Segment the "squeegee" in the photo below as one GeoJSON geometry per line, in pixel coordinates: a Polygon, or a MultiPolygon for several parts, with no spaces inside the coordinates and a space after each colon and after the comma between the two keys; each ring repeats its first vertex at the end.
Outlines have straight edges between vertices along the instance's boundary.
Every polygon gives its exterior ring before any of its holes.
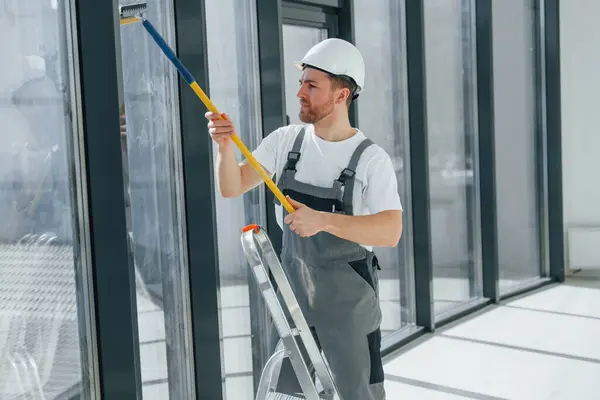
{"type": "MultiPolygon", "coordinates": [[[[120,25],[126,25],[140,22],[166,56],[177,69],[182,77],[204,104],[211,112],[219,114],[221,119],[225,119],[213,103],[198,84],[193,76],[176,55],[172,49],[151,23],[144,15],[147,10],[147,2],[141,2],[135,4],[119,6],[120,18],[120,25]]],[[[238,135],[234,132],[231,138],[253,168],[258,172],[269,188],[289,213],[294,212],[294,208],[251,153],[241,140],[238,135]]]]}

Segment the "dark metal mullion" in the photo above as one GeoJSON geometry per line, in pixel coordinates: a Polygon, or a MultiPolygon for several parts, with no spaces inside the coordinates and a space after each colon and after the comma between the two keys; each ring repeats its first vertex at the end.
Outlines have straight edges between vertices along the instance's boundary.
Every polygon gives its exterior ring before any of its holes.
{"type": "MultiPolygon", "coordinates": [[[[286,125],[286,111],[283,58],[282,9],[281,0],[257,0],[258,39],[261,94],[261,109],[263,132],[263,138],[282,126],[286,125]]],[[[282,230],[277,224],[273,202],[274,196],[269,189],[265,187],[267,210],[267,230],[275,250],[279,255],[282,247],[282,230]]]]}
{"type": "Polygon", "coordinates": [[[494,95],[493,33],[492,10],[492,0],[477,0],[475,8],[476,18],[477,86],[478,97],[479,165],[480,209],[483,280],[483,296],[490,299],[496,304],[499,300],[499,268],[497,230],[496,182],[495,163],[495,128],[494,95]]]}
{"type": "MultiPolygon", "coordinates": [[[[204,117],[205,107],[188,85],[179,77],[179,95],[181,123],[181,141],[185,194],[185,207],[191,307],[194,371],[196,398],[209,399],[223,399],[221,348],[219,320],[219,272],[217,235],[212,141],[208,133],[207,124],[204,117]]],[[[209,81],[207,50],[205,0],[174,0],[177,53],[182,61],[195,77],[201,88],[209,95],[208,85],[209,81]]]]}
{"type": "Polygon", "coordinates": [[[564,234],[562,182],[562,155],[561,124],[561,99],[560,42],[560,29],[559,0],[544,0],[544,35],[545,79],[545,97],[546,111],[545,115],[546,121],[546,161],[547,179],[546,183],[548,231],[548,244],[550,276],[557,281],[563,282],[565,278],[564,255],[564,234]]]}
{"type": "Polygon", "coordinates": [[[87,198],[90,235],[96,333],[98,356],[100,398],[137,399],[141,397],[141,377],[139,361],[139,344],[136,307],[136,292],[133,266],[130,262],[127,235],[123,168],[119,130],[119,104],[116,51],[115,46],[115,10],[112,1],[97,3],[81,0],[73,0],[76,7],[77,33],[82,118],[83,153],[85,157],[87,198]],[[109,27],[98,31],[97,26],[109,27]]]}
{"type": "MultiPolygon", "coordinates": [[[[355,38],[354,9],[354,1],[349,0],[345,2],[344,7],[339,10],[338,19],[339,38],[343,39],[351,43],[355,44],[355,38]]],[[[349,118],[351,126],[357,127],[359,122],[358,119],[358,110],[356,101],[360,101],[360,95],[359,98],[352,102],[349,108],[349,118]]]]}
{"type": "Polygon", "coordinates": [[[423,0],[405,1],[407,19],[406,20],[407,40],[407,62],[408,86],[410,141],[411,185],[412,201],[412,228],[414,253],[416,308],[416,323],[430,331],[435,330],[435,324],[433,303],[433,269],[431,245],[430,223],[429,168],[426,87],[424,35],[424,9],[423,0]]]}

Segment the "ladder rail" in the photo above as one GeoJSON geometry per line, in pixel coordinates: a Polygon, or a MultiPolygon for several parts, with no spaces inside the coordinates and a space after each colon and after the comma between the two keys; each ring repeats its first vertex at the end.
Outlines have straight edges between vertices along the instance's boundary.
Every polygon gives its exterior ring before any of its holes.
{"type": "Polygon", "coordinates": [[[302,355],[300,348],[282,308],[277,299],[274,288],[270,280],[269,280],[255,241],[253,237],[246,234],[243,234],[242,239],[245,255],[257,281],[258,286],[272,315],[274,323],[282,341],[288,357],[296,374],[301,388],[307,400],[322,400],[313,382],[309,372],[308,366],[302,355]]]}
{"type": "Polygon", "coordinates": [[[301,310],[281,264],[265,231],[261,230],[254,235],[260,248],[264,250],[263,255],[265,259],[266,263],[269,267],[274,279],[277,284],[295,325],[302,339],[309,357],[324,389],[333,394],[338,392],[325,358],[319,349],[314,339],[311,331],[301,310]]]}
{"type": "MultiPolygon", "coordinates": [[[[287,349],[294,345],[295,339],[287,319],[284,314],[272,283],[268,277],[268,272],[270,271],[297,331],[303,343],[311,363],[327,397],[340,396],[326,360],[317,345],[301,310],[285,272],[274,250],[271,242],[265,231],[258,225],[251,229],[245,229],[241,239],[247,259],[252,269],[270,309],[273,314],[274,322],[287,349]]],[[[302,363],[298,363],[298,368],[308,371],[301,355],[302,363]]],[[[297,373],[298,373],[292,357],[289,358],[297,373]]],[[[299,381],[304,390],[301,380],[298,375],[299,381]]],[[[315,387],[311,378],[311,386],[315,387]]]]}

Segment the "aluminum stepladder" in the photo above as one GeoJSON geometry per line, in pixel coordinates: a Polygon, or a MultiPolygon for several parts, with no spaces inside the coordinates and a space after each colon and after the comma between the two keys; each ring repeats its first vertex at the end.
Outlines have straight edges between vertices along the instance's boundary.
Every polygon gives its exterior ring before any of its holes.
{"type": "Polygon", "coordinates": [[[306,400],[339,400],[339,395],[327,362],[318,347],[303,314],[283,268],[265,231],[259,225],[249,225],[243,229],[241,240],[246,259],[256,279],[258,287],[264,299],[272,318],[280,338],[277,348],[264,367],[257,392],[256,400],[269,400],[275,394],[280,370],[283,360],[288,356],[306,400]],[[319,392],[308,369],[311,363],[323,389],[319,392]],[[278,296],[274,286],[269,277],[270,271],[283,300],[283,305],[278,296]],[[303,344],[306,351],[307,361],[300,348],[299,341],[303,344]],[[283,306],[288,312],[292,321],[287,320],[283,306]]]}

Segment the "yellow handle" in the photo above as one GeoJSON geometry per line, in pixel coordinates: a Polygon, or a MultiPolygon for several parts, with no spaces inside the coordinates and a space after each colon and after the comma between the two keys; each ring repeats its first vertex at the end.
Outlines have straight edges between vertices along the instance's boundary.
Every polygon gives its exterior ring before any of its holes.
{"type": "MultiPolygon", "coordinates": [[[[264,170],[241,140],[238,135],[234,133],[231,138],[252,166],[261,176],[264,181],[288,212],[292,214],[295,210],[280,190],[264,170]]],[[[195,81],[190,84],[190,86],[209,110],[215,113],[221,114],[216,107],[196,82],[195,81]]],[[[220,119],[223,119],[222,115],[220,119]]]]}

